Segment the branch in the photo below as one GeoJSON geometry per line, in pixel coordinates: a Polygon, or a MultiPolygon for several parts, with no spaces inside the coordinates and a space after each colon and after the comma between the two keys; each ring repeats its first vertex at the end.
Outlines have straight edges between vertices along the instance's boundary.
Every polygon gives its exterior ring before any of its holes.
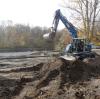
{"type": "Polygon", "coordinates": [[[80,14],[82,13],[78,10],[69,6],[64,7],[72,10],[80,14]]]}
{"type": "Polygon", "coordinates": [[[96,14],[96,18],[98,14],[99,14],[100,10],[100,8],[96,14]]]}
{"type": "Polygon", "coordinates": [[[85,2],[83,1],[85,0],[80,0],[84,5],[85,6],[86,6],[85,2]]]}
{"type": "Polygon", "coordinates": [[[90,21],[92,17],[92,15],[94,10],[93,9],[93,5],[92,7],[93,3],[91,0],[90,5],[90,21]]]}

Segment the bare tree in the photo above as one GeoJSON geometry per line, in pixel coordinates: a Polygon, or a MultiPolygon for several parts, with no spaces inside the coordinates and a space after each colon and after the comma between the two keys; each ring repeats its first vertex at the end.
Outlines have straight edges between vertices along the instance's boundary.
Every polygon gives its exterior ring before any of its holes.
{"type": "Polygon", "coordinates": [[[95,33],[95,25],[96,19],[98,16],[100,11],[100,7],[99,3],[100,5],[100,0],[69,0],[69,2],[69,3],[65,1],[68,1],[68,0],[63,0],[64,2],[64,7],[65,7],[73,11],[76,11],[74,12],[78,14],[77,15],[78,19],[82,20],[83,25],[85,34],[86,35],[88,39],[92,39],[92,38],[95,33]]]}

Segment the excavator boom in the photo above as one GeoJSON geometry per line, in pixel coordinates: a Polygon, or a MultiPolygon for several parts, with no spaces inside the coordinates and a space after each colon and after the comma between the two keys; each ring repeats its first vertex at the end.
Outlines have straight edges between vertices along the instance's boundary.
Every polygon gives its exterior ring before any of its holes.
{"type": "Polygon", "coordinates": [[[44,38],[48,36],[50,36],[48,38],[52,40],[53,39],[54,39],[57,31],[58,23],[59,25],[59,21],[60,19],[65,26],[73,38],[77,38],[77,31],[76,27],[72,25],[73,24],[69,22],[65,16],[63,16],[60,10],[61,9],[59,9],[55,11],[55,14],[54,19],[52,24],[51,33],[46,34],[45,33],[44,38]]]}

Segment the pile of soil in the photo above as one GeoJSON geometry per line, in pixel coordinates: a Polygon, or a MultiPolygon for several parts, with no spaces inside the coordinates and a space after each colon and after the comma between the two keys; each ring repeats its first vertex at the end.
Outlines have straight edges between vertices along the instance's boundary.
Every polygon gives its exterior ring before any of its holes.
{"type": "MultiPolygon", "coordinates": [[[[91,80],[91,78],[95,77],[99,77],[100,73],[100,56],[99,56],[94,59],[86,59],[83,61],[77,60],[73,62],[62,60],[64,59],[57,59],[54,61],[50,63],[47,63],[43,65],[39,72],[40,72],[38,76],[39,76],[39,81],[36,86],[35,88],[35,92],[36,92],[34,96],[36,98],[34,99],[38,99],[40,97],[43,99],[66,99],[68,95],[69,94],[65,92],[68,92],[68,89],[72,90],[70,88],[70,86],[75,85],[78,83],[80,83],[84,86],[85,85],[84,82],[91,80]],[[62,97],[64,98],[60,98],[60,95],[66,95],[64,96],[62,97]]],[[[74,90],[73,94],[69,92],[72,95],[70,95],[71,99],[73,98],[71,97],[77,97],[79,96],[82,97],[77,99],[83,99],[84,93],[80,91],[76,92],[78,91],[74,90]]],[[[75,89],[77,89],[76,87],[75,89]]]]}
{"type": "Polygon", "coordinates": [[[93,86],[91,83],[92,79],[99,79],[100,75],[100,56],[98,56],[94,59],[86,59],[82,61],[81,60],[77,60],[73,62],[69,61],[65,61],[64,59],[60,59],[58,58],[46,63],[40,63],[36,65],[28,67],[25,67],[13,69],[5,71],[0,71],[0,73],[9,73],[7,74],[13,73],[18,74],[23,73],[27,75],[27,74],[31,72],[32,75],[30,77],[29,75],[25,77],[25,76],[19,79],[8,79],[6,78],[0,79],[0,99],[95,99],[99,99],[100,92],[99,88],[100,90],[99,80],[98,80],[95,82],[93,82],[93,86]],[[30,92],[29,89],[29,88],[32,88],[30,92]],[[25,95],[24,96],[23,93],[25,94],[25,95]],[[23,96],[23,98],[22,98],[22,94],[23,96]],[[26,94],[24,93],[28,93],[26,94]]]}

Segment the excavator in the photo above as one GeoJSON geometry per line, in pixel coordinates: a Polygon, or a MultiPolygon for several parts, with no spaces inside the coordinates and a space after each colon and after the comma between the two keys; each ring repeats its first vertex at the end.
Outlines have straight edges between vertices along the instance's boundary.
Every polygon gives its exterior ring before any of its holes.
{"type": "Polygon", "coordinates": [[[61,13],[60,9],[59,9],[55,11],[55,14],[53,22],[51,29],[51,32],[49,33],[44,34],[43,37],[43,38],[48,40],[53,41],[56,35],[57,29],[59,22],[60,19],[65,26],[69,33],[72,37],[72,42],[66,46],[65,50],[63,54],[63,55],[60,56],[60,58],[62,58],[66,60],[75,61],[76,59],[81,60],[85,59],[86,58],[94,58],[95,56],[95,54],[90,50],[92,50],[92,46],[91,43],[89,43],[87,39],[83,38],[78,38],[78,30],[72,23],[68,21],[66,17],[61,13]]]}

